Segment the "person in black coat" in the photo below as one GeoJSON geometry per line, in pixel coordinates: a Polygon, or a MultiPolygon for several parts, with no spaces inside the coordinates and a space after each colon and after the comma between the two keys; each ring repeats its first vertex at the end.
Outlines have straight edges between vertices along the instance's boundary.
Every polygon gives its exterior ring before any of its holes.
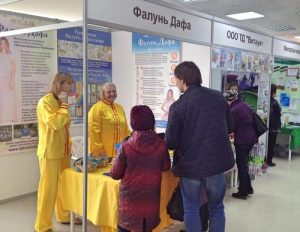
{"type": "Polygon", "coordinates": [[[232,133],[232,118],[230,109],[221,92],[203,87],[200,69],[193,62],[185,61],[176,66],[174,71],[176,84],[182,94],[181,97],[170,106],[168,121],[166,132],[166,141],[169,149],[174,149],[173,167],[172,168],[174,175],[180,177],[180,186],[183,200],[185,228],[187,232],[202,231],[203,226],[200,219],[199,210],[201,206],[200,197],[201,186],[204,185],[208,199],[209,219],[209,231],[225,232],[225,216],[223,200],[225,195],[226,187],[224,172],[230,169],[234,166],[234,158],[228,135],[232,133]]]}
{"type": "Polygon", "coordinates": [[[278,131],[280,130],[281,126],[281,108],[277,100],[275,99],[277,87],[274,83],[271,86],[271,92],[269,118],[269,128],[268,147],[268,152],[266,160],[268,166],[276,166],[276,164],[272,161],[274,153],[274,149],[276,142],[278,131]]]}

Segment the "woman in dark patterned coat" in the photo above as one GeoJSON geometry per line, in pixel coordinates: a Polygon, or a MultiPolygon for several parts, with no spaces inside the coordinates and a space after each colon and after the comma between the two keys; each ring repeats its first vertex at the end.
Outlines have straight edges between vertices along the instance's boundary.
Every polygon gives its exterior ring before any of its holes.
{"type": "Polygon", "coordinates": [[[125,232],[130,231],[139,232],[148,232],[155,228],[160,222],[160,194],[162,175],[162,171],[167,171],[170,167],[170,159],[166,143],[157,134],[154,130],[155,121],[153,113],[148,106],[140,105],[132,108],[131,113],[131,126],[133,130],[132,134],[122,145],[121,149],[114,162],[111,171],[111,176],[115,179],[121,179],[119,202],[119,213],[118,232],[125,232]]]}
{"type": "Polygon", "coordinates": [[[248,194],[253,194],[254,192],[251,183],[250,177],[248,171],[248,160],[250,152],[253,146],[258,140],[254,127],[253,118],[253,110],[244,102],[240,99],[237,98],[237,93],[231,92],[230,91],[225,94],[226,99],[230,105],[233,121],[234,142],[236,153],[236,163],[238,168],[239,184],[239,191],[232,194],[232,198],[233,197],[240,199],[247,199],[248,194]]]}

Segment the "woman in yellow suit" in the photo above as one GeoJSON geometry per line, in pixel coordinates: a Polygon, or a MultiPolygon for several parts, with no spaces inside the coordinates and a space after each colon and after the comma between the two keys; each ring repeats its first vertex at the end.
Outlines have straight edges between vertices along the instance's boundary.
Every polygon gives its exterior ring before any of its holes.
{"type": "Polygon", "coordinates": [[[102,100],[93,105],[89,112],[88,116],[89,134],[89,149],[92,154],[96,156],[106,155],[110,158],[115,157],[116,153],[115,145],[120,142],[129,135],[130,132],[128,127],[126,118],[124,110],[122,106],[114,102],[117,96],[116,86],[111,83],[105,83],[103,86],[102,96],[102,100]]]}
{"type": "Polygon", "coordinates": [[[67,96],[70,91],[73,80],[71,74],[59,73],[53,78],[51,91],[40,99],[37,106],[37,112],[39,135],[39,139],[37,153],[39,159],[40,173],[40,177],[38,189],[37,208],[37,212],[35,226],[35,231],[37,232],[52,231],[52,217],[54,209],[55,208],[56,219],[61,222],[69,222],[69,214],[65,211],[63,211],[60,200],[60,195],[57,188],[58,184],[58,179],[62,171],[66,168],[70,166],[70,161],[71,143],[69,135],[69,129],[71,118],[68,109],[67,96]]]}

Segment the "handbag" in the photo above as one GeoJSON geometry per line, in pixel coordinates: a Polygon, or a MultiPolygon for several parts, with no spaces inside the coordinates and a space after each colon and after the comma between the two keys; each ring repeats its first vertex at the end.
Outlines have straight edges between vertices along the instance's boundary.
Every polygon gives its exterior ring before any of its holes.
{"type": "Polygon", "coordinates": [[[167,212],[171,219],[179,221],[184,221],[184,216],[183,201],[180,186],[180,184],[178,184],[173,193],[167,205],[167,212]]]}
{"type": "Polygon", "coordinates": [[[262,120],[259,115],[258,116],[256,112],[253,112],[253,121],[254,127],[257,137],[259,137],[263,134],[268,130],[268,128],[264,122],[262,120]]]}
{"type": "MultiPolygon", "coordinates": [[[[167,213],[170,217],[171,219],[179,221],[184,221],[184,215],[183,200],[180,187],[180,183],[179,182],[173,193],[167,205],[167,213]]],[[[209,215],[208,206],[207,202],[200,207],[199,211],[202,227],[202,231],[207,231],[208,225],[209,215]]]]}

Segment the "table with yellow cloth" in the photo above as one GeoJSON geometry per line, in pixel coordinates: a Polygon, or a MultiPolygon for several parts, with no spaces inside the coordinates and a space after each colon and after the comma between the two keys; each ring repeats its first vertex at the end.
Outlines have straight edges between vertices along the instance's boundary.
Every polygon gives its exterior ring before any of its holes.
{"type": "MultiPolygon", "coordinates": [[[[110,177],[103,175],[103,173],[109,172],[110,166],[106,168],[97,169],[97,171],[88,174],[87,213],[87,219],[95,225],[99,226],[101,232],[113,232],[117,231],[118,217],[118,201],[120,180],[114,180],[110,177]]],[[[73,169],[69,168],[64,171],[60,177],[59,182],[59,189],[61,196],[62,204],[64,209],[77,214],[82,215],[83,177],[82,173],[74,171],[73,169]]],[[[161,195],[160,214],[161,222],[154,230],[154,232],[160,231],[165,227],[171,224],[172,222],[166,211],[166,206],[179,180],[179,179],[174,176],[170,169],[169,171],[163,173],[161,191],[161,195]]]]}

